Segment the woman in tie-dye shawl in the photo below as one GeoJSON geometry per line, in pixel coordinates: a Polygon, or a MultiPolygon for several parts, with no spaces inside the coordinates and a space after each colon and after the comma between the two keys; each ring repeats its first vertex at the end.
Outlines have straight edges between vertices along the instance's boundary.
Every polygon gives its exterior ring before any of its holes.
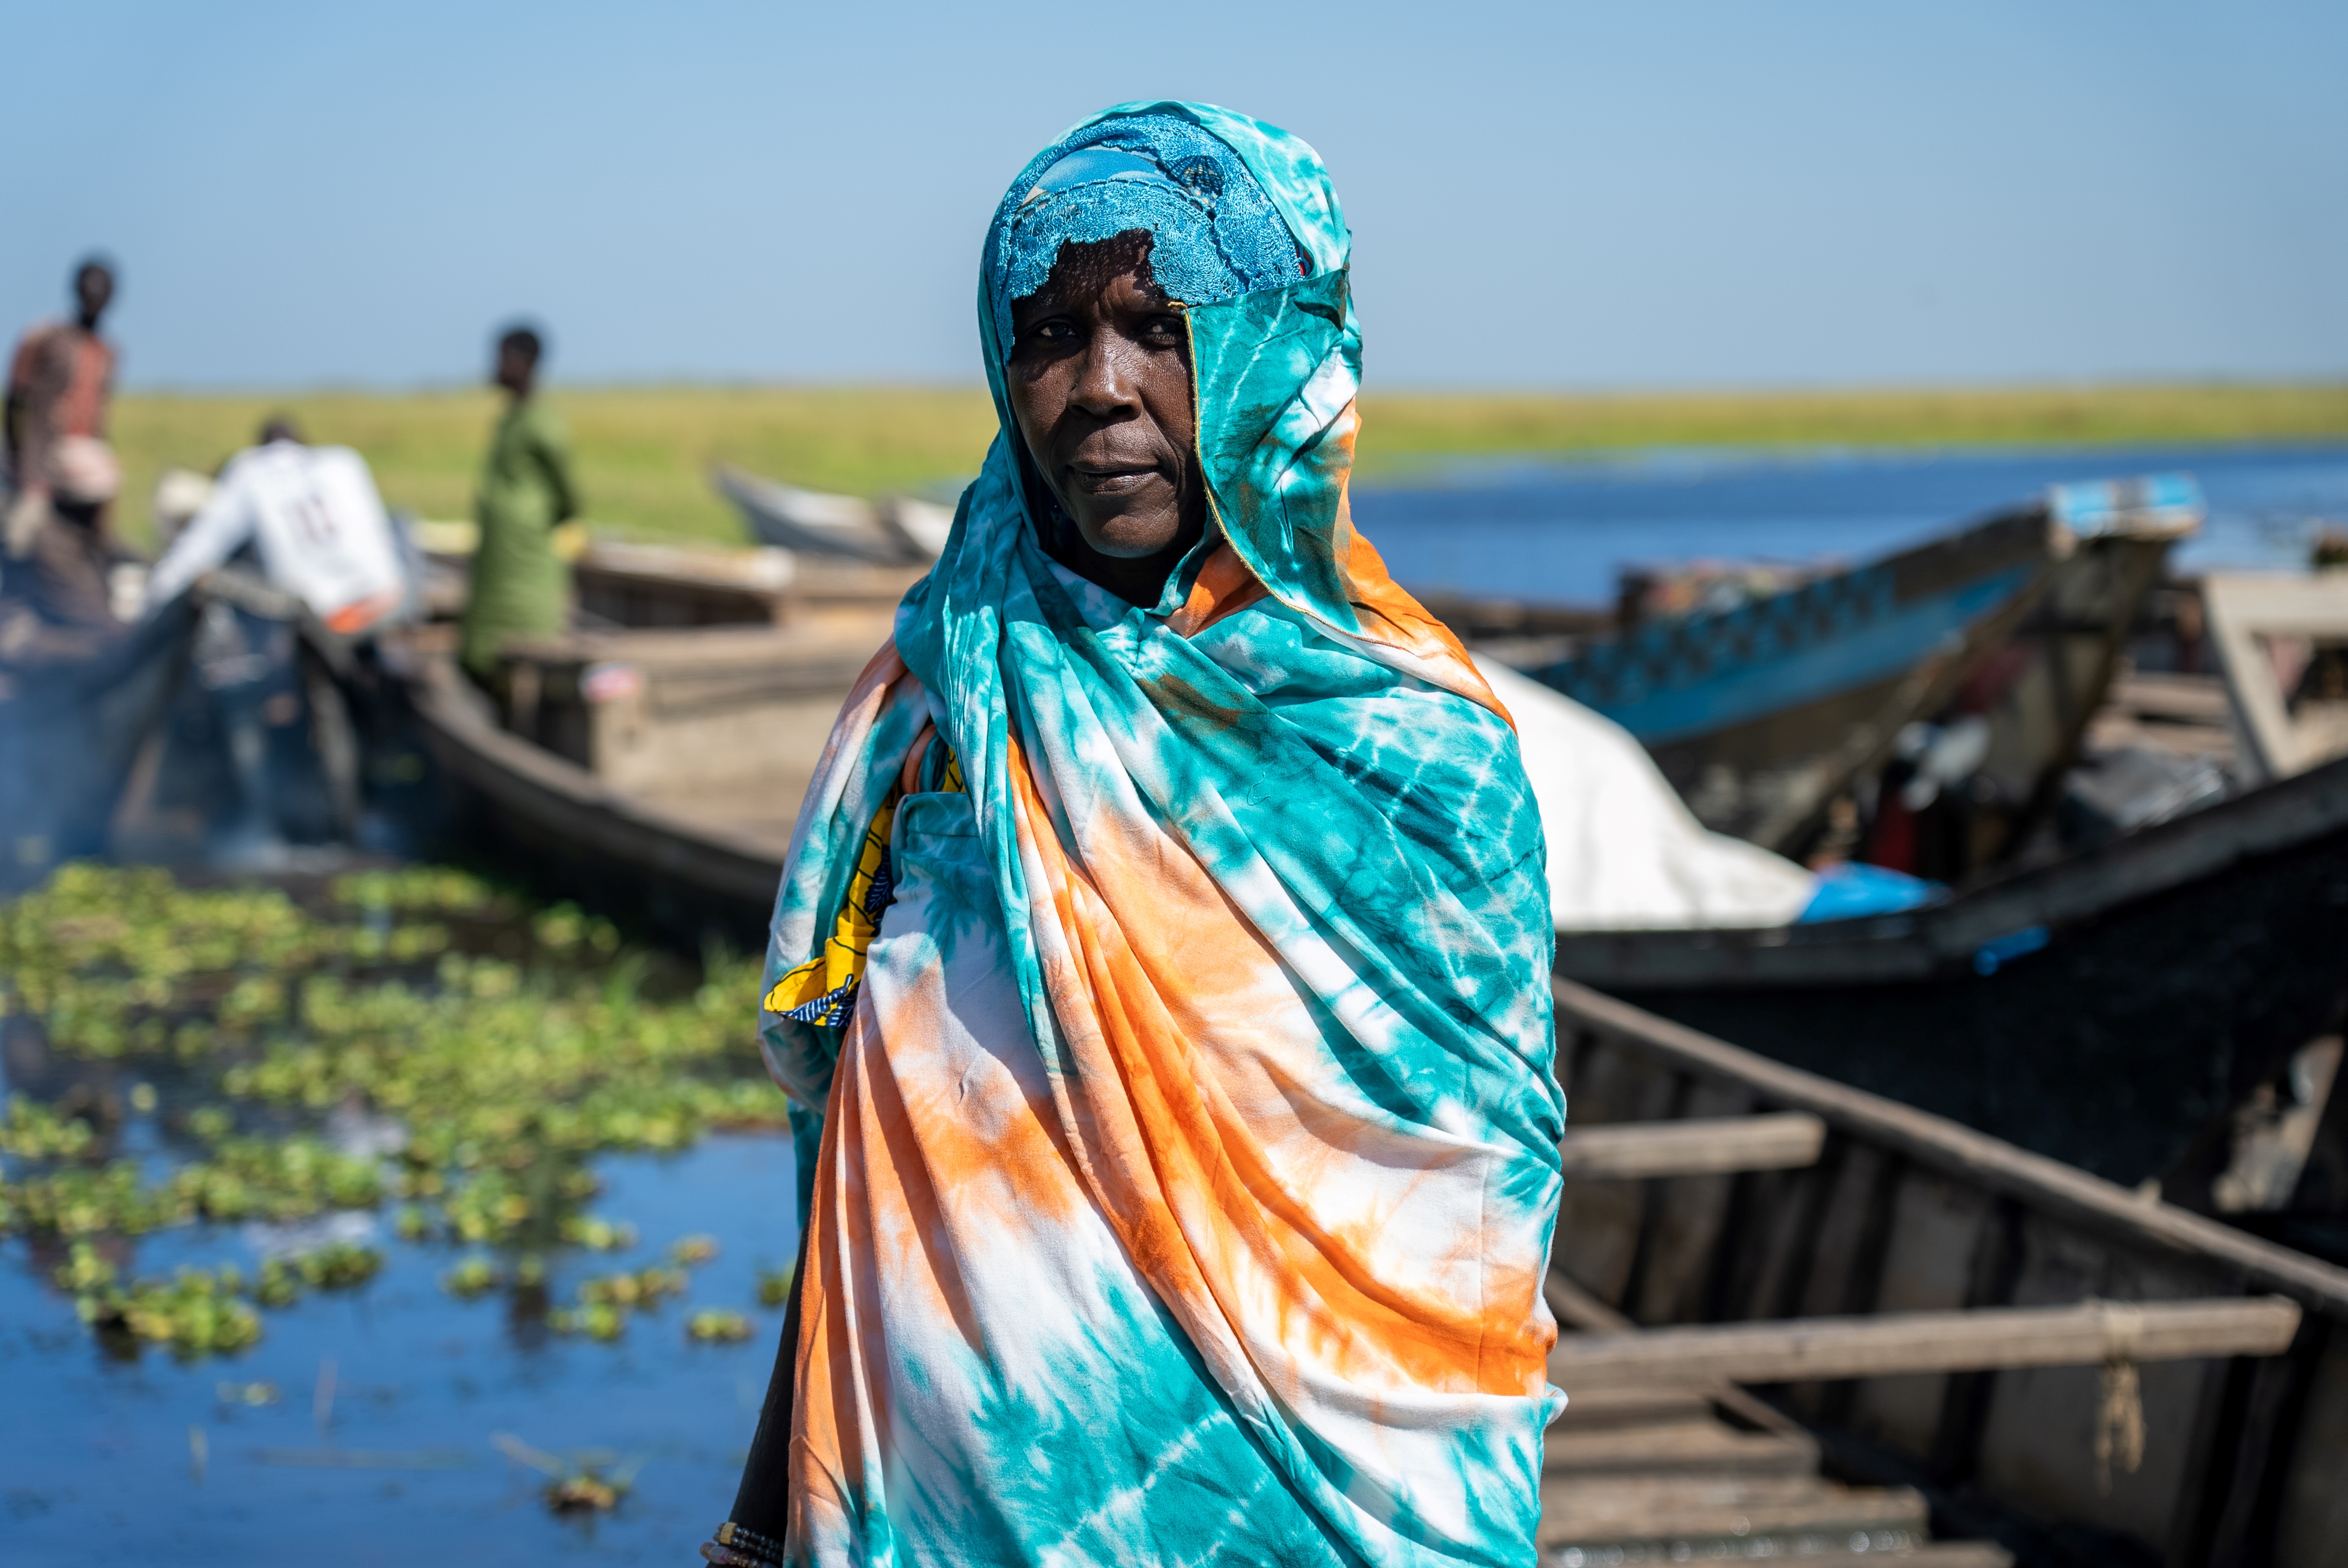
{"type": "Polygon", "coordinates": [[[917,1563],[1531,1563],[1553,1325],[1540,1291],[1560,1190],[1543,839],[1509,718],[1454,639],[1392,581],[1347,513],[1361,343],[1348,291],[1349,235],[1317,155],[1285,132],[1206,105],[1148,102],[1105,111],[1035,158],[1004,197],[981,265],[980,330],[1002,426],[939,559],[846,704],[799,817],[774,918],[761,1040],[798,1122],[807,1232],[785,1448],[763,1430],[736,1519],[760,1518],[714,1559],[917,1563]],[[1139,229],[1147,275],[1186,328],[1205,523],[1152,603],[1130,603],[1066,566],[1070,525],[1017,423],[1013,317],[1062,257],[1139,229]]]}

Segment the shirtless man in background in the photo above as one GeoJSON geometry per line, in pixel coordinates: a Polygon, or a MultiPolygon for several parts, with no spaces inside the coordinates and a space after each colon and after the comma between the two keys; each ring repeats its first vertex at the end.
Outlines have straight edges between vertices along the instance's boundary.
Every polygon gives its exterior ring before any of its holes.
{"type": "Polygon", "coordinates": [[[5,518],[5,589],[49,624],[109,634],[120,628],[108,592],[110,507],[119,485],[118,466],[104,437],[117,355],[98,333],[100,321],[113,296],[116,279],[106,261],[85,260],[74,272],[75,320],[37,323],[20,339],[11,362],[5,407],[5,454],[13,491],[5,518]]]}

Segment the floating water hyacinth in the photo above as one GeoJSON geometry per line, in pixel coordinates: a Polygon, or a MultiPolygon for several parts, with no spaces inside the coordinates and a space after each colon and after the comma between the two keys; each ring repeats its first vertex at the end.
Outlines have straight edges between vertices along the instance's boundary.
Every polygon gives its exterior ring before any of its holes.
{"type": "Polygon", "coordinates": [[[747,1317],[739,1312],[725,1309],[706,1309],[695,1312],[688,1320],[686,1327],[688,1337],[695,1341],[708,1343],[739,1343],[751,1337],[752,1327],[747,1317]]]}
{"type": "Polygon", "coordinates": [[[77,1296],[78,1313],[114,1349],[132,1351],[140,1341],[167,1345],[181,1357],[192,1358],[242,1349],[261,1338],[261,1321],[253,1307],[240,1297],[243,1282],[232,1266],[216,1272],[182,1267],[171,1281],[140,1280],[126,1291],[108,1285],[77,1296]]]}
{"type": "Polygon", "coordinates": [[[760,1269],[757,1276],[757,1294],[759,1305],[768,1307],[778,1307],[786,1306],[795,1270],[787,1266],[779,1269],[760,1269]]]}
{"type": "MultiPolygon", "coordinates": [[[[474,1252],[446,1276],[456,1294],[540,1287],[550,1249],[626,1250],[638,1239],[626,1220],[582,1213],[601,1189],[588,1162],[603,1152],[677,1152],[716,1127],[780,1129],[785,1114],[743,1027],[757,966],[714,958],[695,981],[676,961],[624,948],[611,924],[563,905],[531,917],[515,899],[463,873],[431,867],[351,874],[301,902],[272,886],[186,889],[160,871],[73,866],[0,911],[0,1014],[57,1058],[158,1064],[85,1104],[13,1095],[0,1122],[0,1234],[25,1233],[108,1248],[66,1254],[86,1321],[199,1354],[238,1346],[253,1309],[288,1307],[306,1291],[361,1285],[385,1265],[382,1253],[348,1238],[267,1258],[250,1285],[212,1293],[214,1327],[150,1334],[187,1290],[98,1282],[122,1240],[195,1222],[257,1224],[293,1233],[332,1216],[397,1205],[388,1223],[401,1241],[505,1250],[522,1260],[508,1269],[474,1252]],[[167,1161],[124,1158],[123,1131],[138,1116],[163,1132],[167,1161]]],[[[574,1331],[610,1338],[634,1307],[682,1289],[682,1268],[715,1254],[707,1238],[688,1237],[671,1251],[671,1266],[629,1273],[635,1301],[582,1301],[574,1331]]]]}
{"type": "Polygon", "coordinates": [[[472,1299],[501,1287],[505,1282],[503,1274],[493,1259],[474,1255],[462,1260],[442,1277],[443,1289],[461,1299],[472,1299]]]}
{"type": "Polygon", "coordinates": [[[541,1493],[549,1509],[559,1514],[611,1511],[625,1497],[642,1461],[633,1459],[616,1465],[606,1453],[583,1453],[563,1458],[550,1454],[509,1433],[496,1433],[490,1440],[503,1454],[551,1478],[541,1493]]]}

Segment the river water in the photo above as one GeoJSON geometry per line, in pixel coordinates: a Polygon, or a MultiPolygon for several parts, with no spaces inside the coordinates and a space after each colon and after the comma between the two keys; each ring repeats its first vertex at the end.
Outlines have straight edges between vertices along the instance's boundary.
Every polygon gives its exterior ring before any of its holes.
{"type": "MultiPolygon", "coordinates": [[[[170,1563],[175,1568],[585,1563],[685,1563],[729,1510],[771,1367],[783,1313],[756,1307],[756,1269],[788,1266],[797,1251],[791,1146],[782,1136],[716,1134],[677,1156],[609,1156],[596,1161],[605,1208],[638,1225],[643,1242],[631,1251],[551,1259],[549,1295],[567,1299],[575,1276],[655,1263],[678,1236],[706,1233],[721,1244],[682,1299],[636,1316],[617,1343],[551,1337],[532,1318],[517,1323],[502,1293],[460,1302],[438,1285],[452,1249],[396,1240],[383,1225],[370,1239],[387,1255],[382,1274],[356,1292],[313,1292],[294,1307],[267,1313],[265,1337],[246,1352],[188,1362],[154,1348],[126,1363],[99,1349],[23,1236],[0,1250],[0,1563],[170,1563]],[[539,1496],[547,1478],[506,1456],[499,1433],[554,1454],[637,1467],[632,1492],[613,1513],[572,1520],[551,1516],[539,1496]],[[733,1345],[690,1344],[683,1325],[695,1308],[744,1309],[755,1326],[751,1340],[733,1345]],[[240,1389],[264,1382],[277,1401],[254,1408],[240,1389]]],[[[146,1235],[137,1245],[139,1273],[257,1258],[237,1227],[199,1225],[146,1235]]]]}
{"type": "Polygon", "coordinates": [[[2166,473],[2188,473],[2199,481],[2210,511],[2202,530],[2175,552],[2175,569],[2191,573],[2218,568],[2300,569],[2316,528],[2348,528],[2348,445],[2281,445],[1890,453],[1664,452],[1573,463],[1487,459],[1356,488],[1354,516],[1397,579],[1410,586],[1551,603],[1609,604],[1622,566],[1706,559],[1791,562],[1869,559],[2038,493],[2051,484],[2166,473]]]}

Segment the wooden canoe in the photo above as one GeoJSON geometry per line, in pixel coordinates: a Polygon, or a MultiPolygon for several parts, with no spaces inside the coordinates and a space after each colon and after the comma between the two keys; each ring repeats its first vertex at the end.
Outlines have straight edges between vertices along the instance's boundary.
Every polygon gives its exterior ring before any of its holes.
{"type": "Polygon", "coordinates": [[[2034,1564],[2348,1563],[2348,1272],[1905,1105],[1780,1064],[1568,982],[1559,983],[1559,1072],[1569,1091],[1568,1178],[1547,1293],[1564,1327],[1550,1375],[1575,1400],[1551,1438],[1541,1530],[1544,1563],[1659,1562],[1900,1551],[1955,1561],[2034,1564]]]}
{"type": "Polygon", "coordinates": [[[2338,1027],[2348,992],[2348,758],[2040,867],[2012,874],[1905,914],[1760,929],[1560,933],[1558,973],[1780,1060],[1930,1110],[2129,1184],[2167,1176],[2203,1132],[2250,1097],[2309,1040],[2338,1027]]]}
{"type": "MultiPolygon", "coordinates": [[[[627,712],[598,716],[633,731],[633,743],[602,737],[604,750],[626,744],[635,759],[670,753],[681,758],[670,789],[599,776],[586,761],[504,727],[492,702],[468,681],[447,652],[407,645],[393,654],[421,738],[458,799],[458,837],[495,859],[522,868],[541,889],[633,917],[691,944],[715,936],[744,950],[761,943],[798,807],[836,711],[872,647],[832,639],[816,643],[781,632],[757,634],[764,647],[730,633],[728,649],[660,647],[676,634],[635,633],[587,641],[554,668],[600,675],[612,696],[593,706],[627,712]],[[720,764],[696,767],[673,748],[679,735],[713,727],[738,727],[760,744],[751,755],[736,746],[720,764]]],[[[559,690],[540,699],[547,724],[593,748],[596,728],[560,718],[571,698],[559,690]]]]}
{"type": "Polygon", "coordinates": [[[2199,497],[2189,480],[2157,479],[2069,487],[1887,559],[1725,606],[1653,620],[1581,642],[1564,657],[1520,664],[1527,673],[1621,724],[1643,743],[1704,824],[1790,856],[1803,854],[1825,827],[1834,798],[1883,769],[1909,724],[1942,714],[1998,655],[2009,661],[1978,719],[1989,726],[1985,775],[2007,786],[1993,853],[2008,852],[2051,804],[2044,781],[2066,763],[2111,674],[2121,641],[2172,543],[2199,525],[2199,497]]]}
{"type": "Polygon", "coordinates": [[[942,552],[953,522],[956,508],[909,497],[890,497],[876,500],[804,490],[720,464],[712,472],[713,486],[736,507],[752,536],[767,545],[814,556],[885,565],[928,564],[942,552]]]}
{"type": "Polygon", "coordinates": [[[716,936],[738,948],[760,946],[798,806],[842,700],[889,630],[895,605],[921,569],[710,552],[598,547],[582,565],[581,596],[605,628],[516,642],[504,651],[493,699],[456,668],[452,628],[421,627],[386,640],[383,657],[402,682],[418,736],[453,791],[440,827],[461,845],[520,869],[546,892],[632,917],[689,944],[716,936]]]}

